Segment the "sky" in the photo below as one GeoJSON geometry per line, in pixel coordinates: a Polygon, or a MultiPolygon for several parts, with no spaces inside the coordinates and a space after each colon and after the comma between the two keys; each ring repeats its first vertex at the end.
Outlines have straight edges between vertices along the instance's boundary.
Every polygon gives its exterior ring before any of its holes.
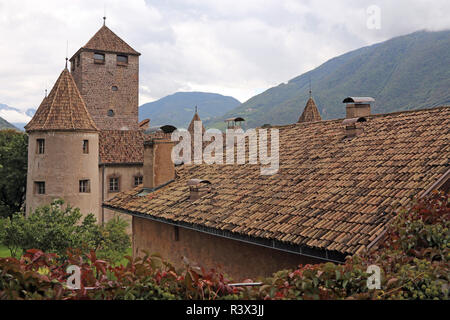
{"type": "Polygon", "coordinates": [[[107,26],[140,53],[140,105],[179,91],[197,91],[212,92],[234,97],[243,102],[269,88],[289,80],[320,65],[333,57],[355,49],[419,30],[437,31],[450,28],[450,1],[444,0],[271,0],[111,0],[98,1],[86,0],[23,0],[0,0],[0,104],[6,104],[22,111],[0,110],[0,116],[11,122],[26,122],[31,119],[23,113],[29,108],[37,108],[44,96],[45,89],[50,90],[64,67],[67,48],[69,58],[94,35],[102,25],[105,11],[107,26]]]}

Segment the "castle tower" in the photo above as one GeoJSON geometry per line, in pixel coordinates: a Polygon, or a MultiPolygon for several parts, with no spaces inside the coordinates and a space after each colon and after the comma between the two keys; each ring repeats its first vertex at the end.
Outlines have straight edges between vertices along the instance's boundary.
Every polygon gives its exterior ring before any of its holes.
{"type": "Polygon", "coordinates": [[[100,130],[138,130],[138,94],[139,58],[140,54],[132,48],[107,27],[103,25],[97,33],[82,47],[76,52],[70,60],[71,64],[71,72],[79,90],[93,119],[100,130]]]}
{"type": "Polygon", "coordinates": [[[39,206],[50,203],[54,198],[62,198],[73,207],[78,207],[83,214],[92,213],[99,219],[99,171],[98,166],[99,146],[98,129],[89,113],[72,76],[66,67],[60,75],[50,93],[42,102],[31,121],[24,127],[29,136],[26,206],[27,214],[39,206]]]}

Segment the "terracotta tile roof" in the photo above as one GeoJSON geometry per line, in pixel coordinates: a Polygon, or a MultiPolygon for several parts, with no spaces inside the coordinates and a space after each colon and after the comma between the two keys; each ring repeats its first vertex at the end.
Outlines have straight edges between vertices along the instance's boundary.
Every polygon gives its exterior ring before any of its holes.
{"type": "Polygon", "coordinates": [[[120,53],[136,55],[141,55],[136,51],[106,26],[104,24],[99,30],[82,48],[83,49],[95,50],[120,53]]]}
{"type": "Polygon", "coordinates": [[[299,123],[302,122],[308,122],[321,121],[321,117],[316,105],[315,102],[311,96],[308,100],[306,105],[298,121],[299,123]]]}
{"type": "Polygon", "coordinates": [[[81,96],[72,76],[66,67],[60,75],[48,96],[44,99],[30,122],[25,127],[26,131],[65,130],[73,130],[94,131],[98,130],[86,107],[84,100],[81,96]]]}
{"type": "Polygon", "coordinates": [[[213,228],[218,231],[261,239],[273,239],[287,244],[316,249],[324,249],[341,254],[352,254],[364,249],[382,233],[391,217],[391,207],[407,203],[411,197],[427,189],[449,169],[450,147],[450,106],[431,109],[372,116],[363,124],[364,132],[351,140],[346,139],[341,120],[300,123],[278,127],[280,136],[280,168],[277,174],[270,176],[261,176],[259,165],[194,165],[178,167],[176,181],[146,196],[137,196],[141,187],[119,194],[104,204],[109,207],[170,222],[187,224],[203,228],[213,228]],[[212,182],[214,188],[212,192],[193,202],[188,202],[189,192],[186,182],[192,178],[206,179],[212,182]]]}
{"type": "Polygon", "coordinates": [[[106,130],[104,131],[100,131],[99,136],[99,142],[100,164],[128,164],[143,163],[144,143],[144,134],[142,130],[106,130]]]}

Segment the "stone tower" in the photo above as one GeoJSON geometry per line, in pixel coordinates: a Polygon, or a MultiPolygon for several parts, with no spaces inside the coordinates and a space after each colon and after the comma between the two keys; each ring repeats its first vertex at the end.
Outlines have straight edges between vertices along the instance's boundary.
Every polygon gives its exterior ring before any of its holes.
{"type": "Polygon", "coordinates": [[[139,58],[140,54],[132,48],[107,27],[103,25],[97,33],[82,47],[76,52],[70,60],[71,64],[71,72],[79,90],[93,119],[100,130],[138,130],[138,92],[139,58]]]}
{"type": "Polygon", "coordinates": [[[29,136],[26,208],[28,214],[39,206],[50,203],[54,198],[62,198],[73,207],[78,207],[83,214],[92,213],[99,219],[99,171],[98,166],[99,144],[99,136],[98,129],[90,115],[70,72],[65,68],[60,75],[49,95],[42,102],[31,121],[26,125],[25,129],[29,136]]]}

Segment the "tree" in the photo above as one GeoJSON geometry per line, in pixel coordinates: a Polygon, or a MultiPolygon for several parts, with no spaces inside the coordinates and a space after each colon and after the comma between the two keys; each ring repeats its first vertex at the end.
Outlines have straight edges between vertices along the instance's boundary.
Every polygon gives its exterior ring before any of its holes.
{"type": "Polygon", "coordinates": [[[83,218],[79,209],[64,205],[64,200],[56,199],[51,204],[39,207],[28,216],[18,213],[9,218],[5,218],[0,224],[0,240],[10,251],[12,256],[16,256],[29,249],[38,249],[50,253],[56,253],[61,256],[65,256],[68,249],[81,249],[84,253],[90,250],[99,251],[104,258],[114,260],[121,259],[130,245],[130,240],[126,232],[127,223],[119,218],[113,219],[104,226],[99,226],[94,216],[89,214],[83,218]]]}
{"type": "Polygon", "coordinates": [[[26,191],[27,169],[27,158],[28,136],[24,133],[13,130],[0,130],[0,217],[11,217],[14,213],[22,210],[24,205],[26,191]]]}

